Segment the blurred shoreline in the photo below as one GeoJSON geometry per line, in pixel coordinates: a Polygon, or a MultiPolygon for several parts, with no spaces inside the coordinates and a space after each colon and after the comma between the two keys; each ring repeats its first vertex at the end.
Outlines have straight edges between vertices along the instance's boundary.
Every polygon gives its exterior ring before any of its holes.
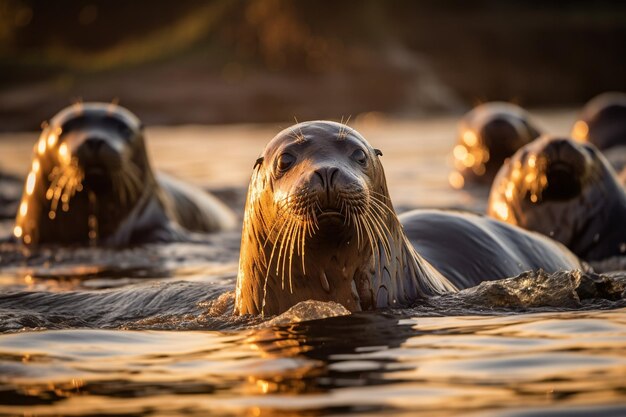
{"type": "Polygon", "coordinates": [[[40,123],[73,102],[118,100],[150,125],[251,123],[345,117],[377,111],[395,117],[415,118],[426,115],[459,115],[477,103],[492,100],[508,100],[526,107],[577,107],[598,93],[610,90],[626,91],[626,5],[609,2],[510,1],[505,3],[489,0],[466,2],[406,1],[348,1],[330,5],[308,0],[233,0],[113,3],[102,0],[89,1],[67,0],[61,8],[52,3],[29,0],[7,0],[0,5],[0,105],[0,131],[36,130],[40,123]]]}

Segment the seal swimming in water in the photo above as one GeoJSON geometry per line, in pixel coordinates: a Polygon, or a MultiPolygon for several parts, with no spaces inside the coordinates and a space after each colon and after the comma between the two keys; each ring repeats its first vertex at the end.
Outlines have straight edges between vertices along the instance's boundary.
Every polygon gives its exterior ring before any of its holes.
{"type": "Polygon", "coordinates": [[[493,183],[488,204],[488,214],[497,219],[549,236],[565,245],[583,260],[594,261],[626,253],[626,193],[613,169],[601,152],[589,143],[580,143],[569,139],[550,136],[544,136],[519,150],[502,168],[493,183]]]}
{"type": "Polygon", "coordinates": [[[572,129],[571,135],[575,140],[592,143],[597,148],[604,153],[607,159],[613,166],[617,172],[622,171],[626,173],[626,94],[615,92],[601,94],[595,97],[585,105],[572,129]]]}
{"type": "Polygon", "coordinates": [[[379,158],[382,153],[373,148],[355,129],[325,120],[298,124],[281,132],[271,140],[254,166],[245,209],[235,305],[236,314],[278,314],[303,300],[336,301],[352,311],[365,310],[381,307],[407,305],[420,298],[468,287],[483,281],[513,276],[527,270],[542,268],[549,271],[580,268],[579,260],[563,246],[544,237],[488,218],[475,215],[437,211],[413,211],[397,217],[390,199],[383,168],[379,158]]]}
{"type": "Polygon", "coordinates": [[[456,188],[461,188],[468,183],[490,184],[498,170],[506,158],[510,156],[521,147],[539,136],[541,132],[525,110],[514,104],[503,102],[488,102],[475,107],[462,118],[458,125],[458,135],[457,144],[453,151],[455,171],[451,173],[449,179],[452,186],[456,188]]]}
{"type": "Polygon", "coordinates": [[[233,228],[235,224],[235,217],[229,209],[211,195],[171,177],[153,172],[146,151],[142,125],[139,119],[128,110],[115,104],[99,103],[83,103],[66,108],[53,117],[42,133],[35,147],[31,170],[26,181],[14,228],[14,236],[26,245],[45,244],[78,244],[87,243],[110,246],[119,246],[147,242],[184,240],[187,232],[211,232],[233,228]]]}

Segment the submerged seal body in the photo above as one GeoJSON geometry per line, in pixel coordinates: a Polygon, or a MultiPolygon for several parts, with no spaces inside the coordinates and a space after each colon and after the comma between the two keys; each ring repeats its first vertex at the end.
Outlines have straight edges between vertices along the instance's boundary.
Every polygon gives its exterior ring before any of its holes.
{"type": "Polygon", "coordinates": [[[582,110],[572,129],[571,135],[575,140],[591,143],[602,152],[617,172],[623,171],[626,175],[626,94],[615,92],[599,94],[588,102],[582,110]]]}
{"type": "Polygon", "coordinates": [[[589,143],[580,143],[570,139],[547,136],[543,136],[520,150],[504,165],[494,181],[489,198],[488,213],[495,218],[549,236],[565,245],[581,258],[592,261],[626,253],[626,193],[613,169],[601,152],[589,143]]]}
{"type": "Polygon", "coordinates": [[[439,212],[410,212],[398,219],[389,196],[384,171],[377,151],[355,130],[335,122],[318,121],[298,124],[279,133],[267,146],[255,165],[249,188],[245,210],[235,306],[237,314],[278,314],[304,300],[336,301],[352,311],[365,310],[381,307],[408,305],[419,298],[464,288],[485,280],[503,278],[531,269],[570,269],[580,267],[577,258],[560,245],[546,238],[489,219],[478,221],[476,216],[439,212]],[[434,238],[426,246],[421,244],[420,235],[426,229],[434,238]],[[542,249],[537,255],[517,256],[515,251],[530,254],[536,248],[542,249]],[[459,244],[459,253],[453,250],[459,244]]]}
{"type": "Polygon", "coordinates": [[[458,136],[457,143],[453,151],[454,165],[457,172],[453,172],[450,177],[451,184],[458,189],[467,183],[477,183],[490,184],[502,163],[518,149],[533,140],[540,135],[540,131],[525,110],[513,104],[504,102],[487,102],[476,107],[465,115],[458,124],[458,136]]]}
{"type": "Polygon", "coordinates": [[[131,112],[115,104],[97,103],[85,103],[66,108],[56,115],[44,129],[35,147],[31,170],[26,181],[14,228],[14,236],[27,245],[42,244],[77,244],[86,243],[117,246],[146,242],[183,240],[186,232],[209,232],[233,228],[235,216],[218,200],[202,191],[171,177],[153,172],[146,151],[141,122],[131,112]]]}

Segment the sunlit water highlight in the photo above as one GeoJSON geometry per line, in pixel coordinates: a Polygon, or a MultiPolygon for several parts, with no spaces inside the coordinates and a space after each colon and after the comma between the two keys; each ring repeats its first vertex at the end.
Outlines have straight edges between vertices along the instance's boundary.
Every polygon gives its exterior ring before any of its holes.
{"type": "MultiPolygon", "coordinates": [[[[456,295],[425,300],[410,308],[349,315],[339,304],[308,303],[274,319],[232,317],[234,283],[237,269],[239,237],[237,232],[210,236],[204,244],[151,245],[117,251],[111,250],[50,248],[30,253],[4,242],[0,250],[0,414],[17,415],[305,415],[468,415],[527,416],[552,415],[626,415],[626,271],[602,276],[581,273],[529,274],[496,283],[487,283],[456,295]]],[[[480,212],[484,207],[485,191],[454,191],[448,186],[449,156],[455,137],[454,118],[419,122],[365,120],[355,126],[382,151],[391,194],[399,210],[411,207],[461,207],[480,212]]],[[[238,212],[252,165],[263,146],[281,126],[198,127],[150,128],[146,138],[156,166],[221,193],[238,212]]],[[[29,156],[37,134],[21,134],[0,140],[1,167],[25,176],[30,166],[29,156]]],[[[556,133],[566,133],[574,119],[573,112],[542,113],[541,121],[556,133]]],[[[602,264],[603,270],[625,269],[623,258],[602,264]]],[[[0,223],[0,235],[11,234],[11,221],[0,223]]]]}

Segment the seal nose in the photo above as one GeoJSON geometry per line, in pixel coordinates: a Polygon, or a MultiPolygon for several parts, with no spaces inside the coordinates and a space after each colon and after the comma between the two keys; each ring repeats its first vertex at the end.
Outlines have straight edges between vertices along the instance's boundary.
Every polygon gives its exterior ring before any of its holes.
{"type": "Polygon", "coordinates": [[[120,161],[120,155],[103,136],[93,135],[95,136],[88,136],[78,147],[76,151],[76,155],[80,164],[87,169],[92,166],[104,166],[115,167],[119,165],[120,161]]]}
{"type": "Polygon", "coordinates": [[[336,178],[339,171],[338,167],[323,167],[315,170],[314,173],[318,178],[321,183],[322,187],[323,188],[328,190],[333,188],[335,185],[336,178]]]}
{"type": "Polygon", "coordinates": [[[82,146],[80,147],[84,147],[86,151],[92,155],[97,155],[97,154],[105,143],[105,140],[101,138],[95,137],[91,137],[87,139],[86,139],[82,146]]]}
{"type": "Polygon", "coordinates": [[[568,139],[562,138],[558,138],[550,141],[546,150],[546,154],[550,160],[559,161],[576,161],[582,157],[580,150],[575,143],[568,139]]]}

